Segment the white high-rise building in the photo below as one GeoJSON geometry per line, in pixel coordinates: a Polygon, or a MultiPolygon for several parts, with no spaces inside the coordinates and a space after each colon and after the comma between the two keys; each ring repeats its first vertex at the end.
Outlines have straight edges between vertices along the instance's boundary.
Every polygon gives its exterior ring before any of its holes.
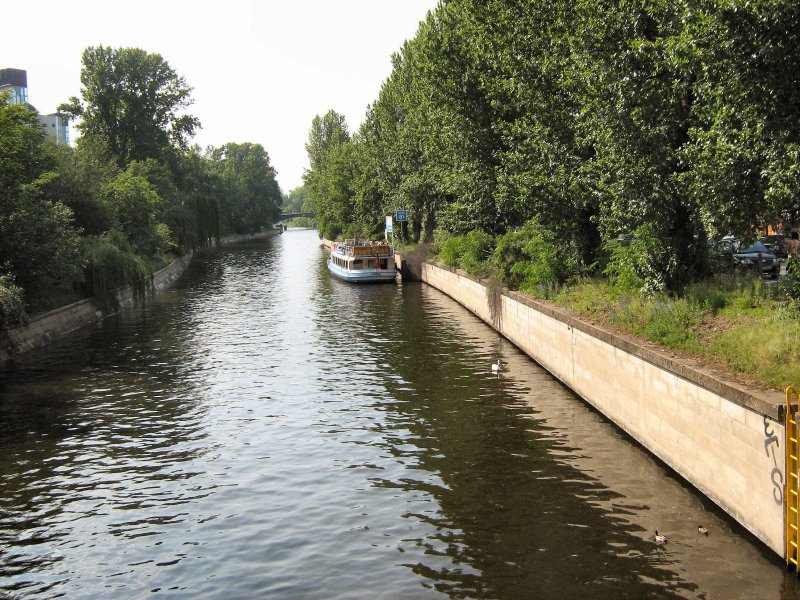
{"type": "Polygon", "coordinates": [[[23,70],[10,68],[0,69],[0,90],[11,90],[10,100],[12,104],[28,102],[27,71],[23,70]]]}
{"type": "MultiPolygon", "coordinates": [[[[35,109],[28,101],[27,73],[25,70],[10,68],[0,69],[0,90],[10,90],[10,100],[12,104],[25,103],[35,109]]],[[[58,144],[69,145],[69,130],[67,122],[57,114],[53,113],[48,115],[38,115],[39,120],[48,139],[58,144]]]]}

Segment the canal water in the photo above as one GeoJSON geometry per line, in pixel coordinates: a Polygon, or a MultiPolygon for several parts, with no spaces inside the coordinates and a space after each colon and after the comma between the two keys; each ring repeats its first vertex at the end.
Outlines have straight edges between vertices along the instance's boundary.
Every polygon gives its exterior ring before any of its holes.
{"type": "Polygon", "coordinates": [[[15,598],[598,598],[784,599],[798,597],[797,581],[767,549],[496,333],[438,291],[417,283],[353,286],[330,278],[316,231],[293,230],[264,242],[227,248],[194,262],[175,288],[146,303],[24,356],[0,369],[0,597],[15,598]],[[500,356],[506,367],[497,377],[489,366],[500,356]],[[655,530],[670,536],[666,545],[653,541],[655,530]],[[696,531],[700,523],[711,531],[707,538],[696,531]]]}

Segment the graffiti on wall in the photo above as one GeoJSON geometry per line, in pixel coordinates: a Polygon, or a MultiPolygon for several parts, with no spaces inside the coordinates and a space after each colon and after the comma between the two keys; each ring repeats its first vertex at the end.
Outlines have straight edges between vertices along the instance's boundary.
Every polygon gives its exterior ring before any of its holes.
{"type": "Polygon", "coordinates": [[[779,438],[772,429],[772,422],[764,415],[764,432],[765,438],[764,443],[765,451],[768,457],[771,457],[774,465],[770,475],[773,486],[773,497],[777,505],[783,505],[783,487],[784,477],[778,461],[779,438]]]}

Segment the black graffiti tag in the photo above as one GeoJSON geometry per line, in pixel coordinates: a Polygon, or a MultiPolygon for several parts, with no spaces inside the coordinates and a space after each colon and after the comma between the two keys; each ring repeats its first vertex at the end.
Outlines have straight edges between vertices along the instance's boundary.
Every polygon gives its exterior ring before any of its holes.
{"type": "Polygon", "coordinates": [[[771,480],[774,487],[773,492],[773,497],[777,505],[783,505],[783,488],[784,476],[778,464],[778,460],[776,454],[776,449],[780,446],[778,436],[771,430],[771,423],[765,415],[764,418],[764,432],[765,436],[764,445],[767,456],[772,456],[774,467],[771,472],[771,480]]]}

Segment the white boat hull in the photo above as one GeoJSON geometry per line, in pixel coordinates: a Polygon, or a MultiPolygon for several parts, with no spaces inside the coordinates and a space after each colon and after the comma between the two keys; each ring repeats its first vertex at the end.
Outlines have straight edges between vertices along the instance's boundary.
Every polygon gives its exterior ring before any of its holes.
{"type": "Polygon", "coordinates": [[[365,269],[357,271],[347,270],[340,267],[334,264],[329,259],[328,264],[328,268],[333,275],[342,280],[355,283],[370,283],[391,282],[395,281],[396,272],[395,269],[365,269]]]}

